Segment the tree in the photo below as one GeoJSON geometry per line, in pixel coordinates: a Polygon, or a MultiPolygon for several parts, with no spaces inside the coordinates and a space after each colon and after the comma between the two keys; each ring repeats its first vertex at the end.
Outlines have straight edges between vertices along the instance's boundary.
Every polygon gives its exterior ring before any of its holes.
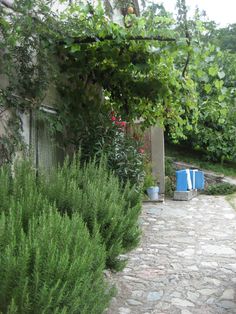
{"type": "Polygon", "coordinates": [[[231,24],[227,27],[223,28],[220,28],[217,33],[218,44],[221,48],[223,50],[228,50],[232,53],[236,53],[236,22],[235,24],[231,24]]]}
{"type": "MultiPolygon", "coordinates": [[[[195,88],[197,95],[198,121],[194,128],[185,130],[185,144],[203,152],[209,159],[218,160],[234,160],[236,157],[236,144],[235,137],[236,133],[235,122],[235,100],[236,96],[235,89],[235,79],[236,75],[235,60],[235,54],[226,50],[221,50],[217,45],[219,42],[219,34],[222,30],[214,30],[215,22],[206,22],[197,11],[195,18],[187,21],[184,15],[185,23],[180,23],[179,27],[186,31],[190,34],[189,48],[187,60],[188,66],[186,72],[192,79],[195,83],[195,88]]],[[[177,137],[175,133],[169,131],[169,136],[176,140],[177,137]]],[[[189,116],[188,112],[183,113],[189,116]]]]}

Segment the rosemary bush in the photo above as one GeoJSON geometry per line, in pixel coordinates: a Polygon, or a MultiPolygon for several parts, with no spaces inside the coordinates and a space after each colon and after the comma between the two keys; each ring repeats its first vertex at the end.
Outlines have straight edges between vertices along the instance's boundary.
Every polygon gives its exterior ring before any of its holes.
{"type": "Polygon", "coordinates": [[[22,162],[15,165],[14,170],[7,166],[0,169],[0,195],[1,199],[0,216],[0,313],[18,314],[67,313],[95,314],[102,313],[107,306],[112,295],[113,291],[104,280],[104,272],[106,257],[106,250],[100,239],[100,235],[94,232],[91,236],[81,217],[79,212],[74,212],[69,215],[65,213],[61,214],[54,204],[42,194],[35,171],[28,162],[22,162]]]}
{"type": "Polygon", "coordinates": [[[137,245],[140,234],[140,230],[137,223],[141,208],[140,197],[135,188],[135,186],[131,187],[128,182],[124,188],[116,176],[107,170],[106,162],[102,159],[98,165],[96,161],[92,161],[81,167],[79,157],[75,156],[71,163],[67,160],[61,168],[53,171],[49,179],[41,178],[41,185],[43,193],[50,201],[55,203],[59,210],[70,215],[77,212],[81,214],[86,225],[92,235],[99,233],[102,241],[105,245],[107,254],[106,262],[106,266],[116,270],[121,270],[124,266],[124,261],[119,260],[119,255],[126,252],[137,245]]]}

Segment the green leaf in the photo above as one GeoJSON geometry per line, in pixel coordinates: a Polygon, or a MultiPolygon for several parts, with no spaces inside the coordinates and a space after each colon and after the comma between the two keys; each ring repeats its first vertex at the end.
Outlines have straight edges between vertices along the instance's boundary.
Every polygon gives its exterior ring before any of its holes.
{"type": "Polygon", "coordinates": [[[80,46],[77,44],[73,44],[70,49],[72,53],[73,53],[77,52],[81,50],[80,46]]]}
{"type": "Polygon", "coordinates": [[[207,94],[209,94],[210,93],[212,89],[211,84],[205,84],[204,88],[207,94]]]}
{"type": "Polygon", "coordinates": [[[225,119],[221,118],[220,118],[218,122],[221,124],[224,124],[225,123],[225,119]]]}
{"type": "Polygon", "coordinates": [[[224,82],[221,80],[216,80],[214,83],[215,87],[219,90],[221,90],[222,87],[224,82]]]}
{"type": "Polygon", "coordinates": [[[225,96],[224,95],[220,95],[219,97],[218,95],[218,99],[221,103],[225,98],[225,96]]]}
{"type": "Polygon", "coordinates": [[[209,75],[213,77],[217,75],[218,71],[218,67],[216,66],[211,66],[208,71],[209,75]]]}
{"type": "Polygon", "coordinates": [[[197,71],[197,75],[200,79],[201,78],[205,75],[205,72],[203,70],[199,69],[197,71]]]}
{"type": "Polygon", "coordinates": [[[220,71],[219,73],[218,71],[218,76],[221,80],[222,79],[225,77],[225,72],[224,71],[220,71]]]}

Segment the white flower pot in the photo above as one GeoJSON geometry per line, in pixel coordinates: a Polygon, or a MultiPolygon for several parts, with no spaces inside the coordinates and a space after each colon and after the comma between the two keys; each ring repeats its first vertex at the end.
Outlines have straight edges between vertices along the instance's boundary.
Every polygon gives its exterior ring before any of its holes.
{"type": "Polygon", "coordinates": [[[159,187],[157,186],[151,186],[153,187],[149,187],[147,190],[147,193],[150,200],[158,200],[159,196],[159,187]]]}

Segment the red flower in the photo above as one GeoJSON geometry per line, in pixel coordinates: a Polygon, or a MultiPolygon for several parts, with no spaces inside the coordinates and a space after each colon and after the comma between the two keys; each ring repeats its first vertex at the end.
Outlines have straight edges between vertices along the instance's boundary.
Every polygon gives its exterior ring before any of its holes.
{"type": "Polygon", "coordinates": [[[112,122],[116,121],[116,117],[114,116],[112,116],[111,119],[111,121],[114,121],[112,122]]]}
{"type": "Polygon", "coordinates": [[[145,151],[141,146],[138,150],[138,151],[140,154],[144,154],[145,152],[145,151]]]}
{"type": "Polygon", "coordinates": [[[120,127],[125,127],[126,126],[126,122],[124,121],[116,121],[115,124],[120,127]]]}

